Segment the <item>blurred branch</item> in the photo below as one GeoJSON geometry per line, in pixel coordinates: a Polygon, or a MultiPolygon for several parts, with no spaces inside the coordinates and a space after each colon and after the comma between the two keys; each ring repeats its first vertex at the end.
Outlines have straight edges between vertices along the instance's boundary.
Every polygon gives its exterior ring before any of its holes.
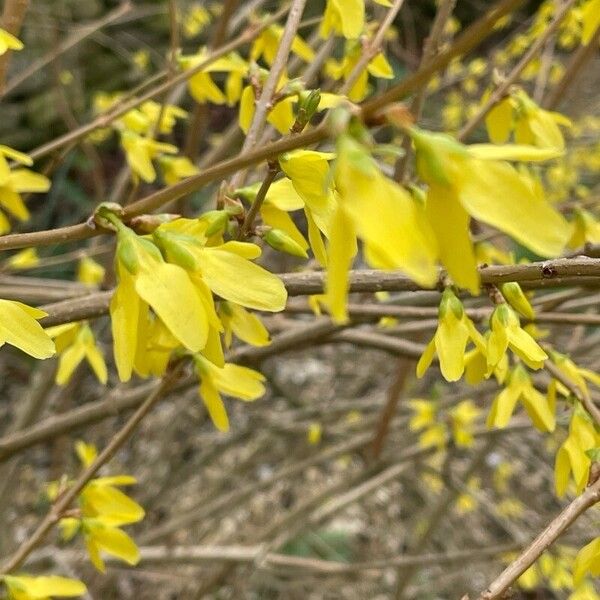
{"type": "MultiPolygon", "coordinates": [[[[29,0],[5,0],[2,17],[2,28],[14,36],[18,37],[29,6],[29,0]]],[[[12,50],[7,50],[0,58],[0,98],[5,94],[6,77],[12,54],[12,50]]]]}
{"type": "Polygon", "coordinates": [[[517,579],[540,557],[545,550],[557,540],[559,536],[563,533],[586,511],[600,501],[600,477],[591,485],[579,496],[568,505],[536,538],[490,585],[479,597],[479,600],[500,600],[517,579]]]}

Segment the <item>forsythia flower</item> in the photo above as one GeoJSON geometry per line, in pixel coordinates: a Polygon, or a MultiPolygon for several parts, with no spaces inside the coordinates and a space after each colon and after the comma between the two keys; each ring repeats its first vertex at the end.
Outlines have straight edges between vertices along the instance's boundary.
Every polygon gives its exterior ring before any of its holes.
{"type": "Polygon", "coordinates": [[[94,335],[87,321],[57,325],[46,329],[46,333],[55,340],[56,351],[59,355],[59,364],[56,376],[56,384],[65,385],[70,379],[77,367],[85,358],[93,370],[98,380],[105,385],[107,381],[107,369],[102,352],[97,346],[94,335]]]}
{"type": "Polygon", "coordinates": [[[57,576],[1,575],[0,579],[7,588],[8,596],[8,600],[49,600],[53,597],[75,597],[83,595],[87,592],[86,586],[78,580],[57,576]]]}
{"type": "Polygon", "coordinates": [[[588,452],[600,446],[600,436],[586,411],[577,403],[571,418],[568,437],[561,446],[556,456],[555,467],[555,480],[556,492],[558,496],[563,496],[567,490],[571,473],[578,493],[582,492],[588,481],[589,472],[592,462],[588,452]]]}
{"type": "Polygon", "coordinates": [[[195,166],[189,158],[177,156],[176,157],[165,155],[159,157],[158,161],[161,168],[164,181],[167,185],[172,185],[177,182],[198,173],[199,169],[195,166]]]}
{"type": "Polygon", "coordinates": [[[103,281],[105,274],[105,268],[94,260],[88,257],[83,257],[79,262],[77,270],[77,280],[86,285],[92,287],[96,287],[103,281]]]}
{"type": "MultiPolygon", "coordinates": [[[[360,74],[356,81],[348,93],[348,98],[354,102],[360,102],[365,99],[368,93],[368,84],[369,74],[377,78],[386,79],[393,79],[394,73],[384,54],[380,52],[374,58],[370,60],[366,67],[360,74]]],[[[334,59],[328,60],[325,65],[325,72],[334,79],[338,80],[343,77],[345,81],[350,77],[361,57],[363,52],[363,48],[359,42],[347,42],[348,47],[340,63],[334,59]]]]}
{"type": "Polygon", "coordinates": [[[482,354],[485,354],[485,343],[482,335],[478,332],[473,323],[466,315],[462,304],[450,288],[446,288],[442,296],[439,308],[439,318],[438,327],[434,336],[427,346],[417,365],[417,377],[422,377],[430,365],[436,352],[439,358],[441,373],[447,381],[458,381],[462,376],[465,369],[465,353],[468,342],[472,341],[482,354]]]}
{"type": "Polygon", "coordinates": [[[564,150],[565,144],[559,125],[571,126],[571,121],[559,113],[547,111],[538,106],[524,91],[519,89],[498,103],[488,114],[486,118],[486,125],[490,139],[494,144],[503,144],[507,142],[513,129],[516,143],[560,150],[564,150]]]}
{"type": "Polygon", "coordinates": [[[474,421],[480,416],[481,410],[475,406],[472,400],[464,400],[451,409],[449,413],[454,441],[458,447],[469,447],[473,445],[474,438],[472,430],[474,421]]]}
{"type": "Polygon", "coordinates": [[[207,342],[208,324],[203,302],[184,269],[176,265],[165,262],[159,249],[149,240],[139,237],[130,229],[121,224],[118,226],[116,260],[118,283],[111,301],[110,309],[116,362],[121,380],[126,381],[130,378],[136,351],[138,335],[138,324],[145,316],[150,306],[178,341],[193,353],[201,350],[207,342]]]}
{"type": "MultiPolygon", "coordinates": [[[[29,218],[29,212],[22,199],[21,193],[25,192],[42,193],[48,191],[51,185],[49,179],[42,175],[25,168],[19,168],[11,170],[6,159],[8,158],[30,167],[33,163],[31,158],[25,154],[14,150],[6,146],[0,145],[0,205],[19,220],[24,221],[29,218]]],[[[10,226],[4,214],[0,213],[0,235],[10,230],[10,226]]]]}
{"type": "Polygon", "coordinates": [[[327,0],[325,11],[320,28],[320,34],[323,38],[327,38],[331,33],[339,34],[349,39],[355,39],[359,37],[363,30],[365,22],[365,9],[364,0],[327,0]]]}
{"type": "Polygon", "coordinates": [[[495,308],[490,318],[491,331],[487,341],[487,356],[488,366],[490,370],[496,367],[503,358],[508,348],[516,354],[532,369],[540,369],[548,356],[532,337],[521,327],[519,318],[508,304],[502,303],[495,308]]]}
{"type": "Polygon", "coordinates": [[[200,355],[196,355],[194,359],[197,374],[200,379],[199,393],[216,428],[224,432],[229,431],[229,422],[226,410],[220,395],[222,393],[246,401],[253,401],[265,394],[265,389],[263,383],[265,379],[262,374],[254,370],[231,363],[225,363],[223,367],[219,367],[200,355]]]}
{"type": "Polygon", "coordinates": [[[158,142],[150,138],[139,135],[129,130],[121,132],[121,143],[126,154],[127,161],[132,171],[144,181],[148,183],[153,182],[156,177],[156,172],[152,163],[152,160],[162,153],[176,154],[178,150],[176,146],[162,142],[158,142]]]}
{"type": "MultiPolygon", "coordinates": [[[[59,521],[63,539],[67,541],[71,539],[79,532],[83,534],[90,560],[99,571],[104,572],[105,566],[99,552],[103,551],[119,558],[134,566],[139,560],[139,551],[135,542],[119,527],[140,521],[145,515],[143,508],[116,487],[134,484],[136,478],[126,475],[93,478],[84,488],[78,498],[81,516],[75,517],[65,517],[59,521]]],[[[95,447],[80,441],[76,443],[76,451],[85,469],[92,464],[97,456],[95,447]]],[[[49,486],[48,493],[52,499],[58,494],[59,486],[56,482],[49,486]]]]}
{"type": "Polygon", "coordinates": [[[258,316],[248,311],[243,307],[237,304],[224,301],[219,302],[218,313],[224,328],[225,334],[225,347],[231,347],[233,333],[241,340],[253,346],[264,346],[270,343],[269,333],[261,321],[258,316]]]}
{"type": "Polygon", "coordinates": [[[589,44],[593,37],[596,31],[600,26],[600,0],[588,0],[582,9],[582,14],[581,16],[583,21],[582,42],[585,45],[589,44]]]}
{"type": "Polygon", "coordinates": [[[5,54],[9,50],[14,50],[18,51],[23,49],[24,45],[20,40],[10,33],[4,29],[0,28],[0,56],[5,54]]]}
{"type": "MultiPolygon", "coordinates": [[[[257,61],[262,56],[270,67],[274,62],[283,32],[283,27],[277,24],[273,24],[265,29],[255,40],[251,48],[250,57],[251,61],[257,61]]],[[[297,34],[293,40],[291,47],[291,52],[308,63],[312,62],[314,58],[314,52],[310,46],[297,34]]]]}
{"type": "Polygon", "coordinates": [[[348,272],[357,251],[356,238],[363,240],[365,261],[372,267],[382,269],[399,269],[424,287],[432,287],[438,279],[438,272],[435,264],[436,250],[423,210],[408,192],[394,181],[384,176],[374,160],[363,146],[348,135],[340,135],[337,140],[338,150],[334,173],[335,184],[339,195],[336,208],[332,216],[329,230],[328,265],[326,288],[329,310],[335,321],[342,322],[346,320],[346,300],[348,289],[348,272]]]}
{"type": "Polygon", "coordinates": [[[535,389],[528,373],[522,365],[517,365],[509,375],[506,382],[506,386],[496,397],[488,414],[487,423],[488,427],[503,428],[507,426],[516,405],[517,401],[521,401],[534,425],[542,431],[553,431],[555,427],[555,406],[542,394],[535,389]]]}
{"type": "Polygon", "coordinates": [[[535,192],[530,181],[505,160],[545,160],[561,154],[551,149],[515,145],[497,146],[483,144],[464,146],[447,135],[434,134],[413,127],[410,131],[416,150],[417,172],[429,186],[426,205],[426,213],[436,239],[441,260],[456,284],[477,294],[479,289],[479,280],[469,228],[470,217],[480,220],[508,234],[541,256],[554,256],[561,253],[571,234],[569,225],[560,214],[535,192]]]}
{"type": "Polygon", "coordinates": [[[35,248],[28,248],[11,256],[5,263],[8,268],[17,270],[19,269],[30,268],[39,264],[39,257],[35,248]]]}
{"type": "Polygon", "coordinates": [[[48,358],[56,352],[54,343],[36,320],[48,315],[43,311],[16,301],[0,299],[0,346],[7,343],[38,359],[48,358]]]}
{"type": "Polygon", "coordinates": [[[600,577],[600,537],[598,537],[580,550],[576,557],[573,569],[573,576],[575,584],[579,585],[582,581],[585,575],[589,574],[593,577],[600,577]]]}
{"type": "MultiPolygon", "coordinates": [[[[208,102],[216,104],[226,104],[233,105],[239,99],[242,85],[242,79],[248,70],[248,63],[236,53],[231,53],[210,63],[205,69],[194,74],[188,79],[188,89],[194,100],[200,104],[208,102]],[[228,73],[228,78],[226,84],[226,94],[215,84],[210,74],[214,72],[221,72],[228,73]]],[[[204,62],[209,56],[208,52],[204,47],[197,54],[190,56],[183,56],[178,59],[183,69],[190,69],[204,62]]]]}
{"type": "Polygon", "coordinates": [[[581,208],[576,208],[574,212],[573,229],[572,235],[568,243],[568,247],[573,249],[582,247],[587,243],[600,243],[600,224],[591,213],[581,208]]]}

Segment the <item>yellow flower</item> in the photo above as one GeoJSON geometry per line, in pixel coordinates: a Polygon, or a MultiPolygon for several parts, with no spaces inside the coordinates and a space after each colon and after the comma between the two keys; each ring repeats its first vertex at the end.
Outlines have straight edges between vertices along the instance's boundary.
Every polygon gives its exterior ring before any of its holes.
{"type": "Polygon", "coordinates": [[[582,8],[581,18],[583,22],[582,42],[585,46],[591,41],[596,31],[600,25],[600,0],[588,0],[582,8]]]}
{"type": "MultiPolygon", "coordinates": [[[[104,572],[105,566],[100,554],[102,550],[134,566],[139,560],[139,551],[134,541],[122,530],[120,526],[137,522],[144,518],[145,514],[143,508],[128,496],[119,490],[117,486],[124,486],[136,483],[136,478],[126,475],[93,478],[84,488],[78,497],[80,516],[63,518],[58,522],[65,542],[71,539],[79,532],[83,534],[88,554],[92,563],[99,571],[104,572]]],[[[80,441],[75,446],[77,454],[84,468],[89,467],[94,461],[97,455],[95,447],[80,441]]],[[[56,496],[58,489],[57,483],[49,485],[49,494],[51,498],[56,496]]]]}
{"type": "Polygon", "coordinates": [[[105,275],[105,268],[93,259],[88,257],[83,257],[79,262],[77,270],[77,280],[86,285],[91,287],[95,287],[101,284],[105,275]]]}
{"type": "Polygon", "coordinates": [[[579,585],[587,574],[596,577],[600,576],[600,537],[598,537],[580,550],[576,557],[573,569],[573,576],[575,584],[579,585]]]}
{"type": "Polygon", "coordinates": [[[508,140],[512,131],[517,144],[533,145],[544,148],[564,150],[565,144],[559,125],[571,127],[571,121],[559,113],[544,110],[540,107],[528,96],[524,90],[518,89],[500,102],[489,112],[486,118],[486,125],[490,139],[494,144],[505,144],[508,140]]]}
{"type": "Polygon", "coordinates": [[[418,431],[436,422],[438,407],[437,403],[435,401],[422,399],[414,399],[409,401],[409,406],[414,413],[409,422],[409,429],[412,431],[418,431]]]}
{"type": "MultiPolygon", "coordinates": [[[[44,176],[24,168],[11,169],[6,159],[8,158],[30,167],[34,163],[29,156],[0,144],[0,205],[19,220],[24,221],[29,218],[29,212],[21,197],[22,192],[42,193],[48,191],[50,187],[50,180],[44,176]]],[[[0,220],[0,234],[6,233],[11,228],[3,214],[0,220]]]]}
{"type": "Polygon", "coordinates": [[[439,309],[438,327],[434,336],[427,346],[417,365],[417,377],[422,377],[433,361],[433,357],[437,353],[440,363],[440,367],[442,374],[447,381],[458,381],[462,376],[465,369],[465,353],[468,342],[472,341],[481,353],[485,354],[485,344],[483,338],[465,312],[462,304],[450,288],[446,288],[442,296],[439,309]]]}
{"type": "Polygon", "coordinates": [[[115,358],[120,379],[125,382],[130,378],[136,353],[139,323],[143,320],[150,306],[177,340],[190,351],[197,352],[205,346],[208,335],[208,319],[203,301],[185,270],[179,266],[165,262],[159,249],[150,241],[140,237],[116,220],[118,224],[116,262],[118,282],[110,306],[115,358]]]}
{"type": "MultiPolygon", "coordinates": [[[[348,93],[348,98],[354,102],[361,102],[368,94],[368,87],[369,75],[382,79],[393,79],[394,75],[394,71],[383,53],[380,52],[372,59],[368,63],[357,79],[348,93]]],[[[353,74],[354,70],[362,55],[363,49],[361,43],[357,42],[348,42],[344,57],[339,62],[334,59],[329,59],[325,65],[325,72],[331,77],[336,80],[342,79],[347,80],[353,74]]]]}
{"type": "MultiPolygon", "coordinates": [[[[283,32],[283,27],[277,24],[273,24],[263,30],[261,34],[256,38],[251,48],[250,57],[251,61],[257,61],[262,56],[270,67],[274,62],[283,32]]],[[[312,62],[314,58],[314,52],[310,46],[297,34],[292,41],[291,52],[308,63],[312,62]]]]}
{"type": "Polygon", "coordinates": [[[309,444],[314,445],[318,445],[322,438],[322,428],[320,423],[316,422],[309,423],[307,434],[307,439],[309,444]]]}
{"type": "Polygon", "coordinates": [[[587,484],[592,461],[588,452],[600,446],[600,435],[595,429],[590,417],[580,405],[576,404],[571,419],[568,437],[561,446],[556,456],[555,467],[555,478],[556,492],[559,497],[564,495],[567,490],[571,474],[575,483],[577,492],[581,492],[587,484]]]}
{"type": "Polygon", "coordinates": [[[39,257],[35,248],[28,248],[15,254],[8,259],[5,264],[9,268],[17,270],[36,266],[39,262],[39,257]]]}
{"type": "Polygon", "coordinates": [[[176,232],[181,219],[169,224],[160,226],[153,234],[153,238],[164,251],[169,261],[178,264],[192,274],[197,275],[212,292],[224,299],[241,305],[248,308],[276,312],[283,310],[287,299],[287,293],[280,278],[250,261],[259,257],[262,252],[257,245],[250,243],[231,241],[213,246],[204,245],[203,237],[176,232]],[[242,280],[247,285],[239,285],[242,280]]]}
{"type": "Polygon", "coordinates": [[[189,7],[182,19],[183,30],[185,38],[190,38],[200,34],[211,21],[211,17],[209,11],[204,6],[196,3],[189,7]]]}
{"type": "Polygon", "coordinates": [[[84,595],[87,591],[86,586],[81,582],[77,580],[53,575],[47,576],[7,575],[1,575],[0,579],[6,586],[9,600],[49,600],[53,597],[74,597],[84,595]]]}
{"type": "Polygon", "coordinates": [[[346,302],[348,287],[348,272],[357,250],[356,239],[363,240],[365,261],[372,267],[385,270],[400,269],[421,285],[431,288],[437,280],[436,250],[422,209],[408,192],[392,180],[384,176],[374,160],[363,146],[348,135],[340,135],[337,140],[338,150],[334,175],[336,187],[339,194],[337,203],[329,228],[328,263],[326,290],[330,312],[335,321],[342,322],[347,319],[346,302]]]}
{"type": "Polygon", "coordinates": [[[507,378],[506,386],[495,398],[487,418],[487,427],[505,428],[509,422],[517,402],[521,401],[525,408],[535,427],[542,431],[553,431],[555,427],[555,406],[550,403],[546,397],[535,389],[528,373],[522,365],[517,365],[507,378]]]}
{"type": "Polygon", "coordinates": [[[5,30],[0,27],[0,56],[5,54],[9,50],[14,50],[18,51],[24,48],[23,43],[17,38],[5,30]]]}
{"type": "MultiPolygon", "coordinates": [[[[268,112],[267,121],[277,129],[277,131],[283,135],[288,134],[295,121],[294,109],[293,107],[297,100],[297,95],[287,95],[275,102],[268,112]]],[[[248,85],[243,90],[240,101],[239,114],[239,125],[243,132],[247,134],[253,119],[256,101],[255,92],[252,85],[248,85]]],[[[285,83],[281,82],[278,90],[279,92],[285,83]]]]}
{"type": "Polygon", "coordinates": [[[452,433],[455,444],[459,447],[471,447],[474,441],[473,432],[473,425],[475,421],[481,414],[481,410],[475,406],[472,400],[464,400],[459,403],[449,412],[452,429],[452,433]]]}
{"type": "Polygon", "coordinates": [[[70,379],[77,367],[85,358],[92,368],[98,380],[105,385],[107,381],[107,370],[105,361],[101,350],[97,347],[94,335],[87,321],[83,321],[56,326],[46,329],[46,333],[55,340],[56,350],[59,355],[59,364],[56,376],[56,384],[65,385],[70,379]]]}
{"type": "Polygon", "coordinates": [[[600,224],[592,214],[584,209],[580,208],[576,208],[574,212],[573,229],[572,235],[568,243],[568,247],[574,249],[582,247],[587,243],[600,243],[600,224]]]}
{"type": "Polygon", "coordinates": [[[223,301],[219,303],[219,308],[218,312],[225,331],[225,344],[228,348],[232,342],[232,335],[235,334],[238,338],[247,343],[254,346],[264,346],[270,343],[270,334],[256,314],[251,313],[238,304],[223,301]]]}
{"type": "Polygon", "coordinates": [[[128,130],[121,132],[121,143],[126,155],[127,162],[132,171],[144,181],[148,183],[153,182],[156,178],[156,172],[151,161],[162,153],[176,154],[178,150],[176,146],[169,144],[156,141],[150,138],[142,136],[128,130]]]}
{"type": "Polygon", "coordinates": [[[410,131],[416,150],[417,170],[421,179],[429,185],[426,207],[426,213],[436,239],[441,260],[456,284],[476,294],[479,288],[479,280],[469,228],[470,217],[476,218],[508,234],[541,256],[553,256],[561,253],[571,234],[569,223],[537,193],[530,180],[505,160],[546,160],[561,154],[557,150],[525,146],[496,146],[483,144],[464,146],[449,136],[429,133],[412,127],[410,131]]]}
{"type": "Polygon", "coordinates": [[[473,493],[480,489],[480,479],[476,477],[471,477],[467,483],[465,492],[459,495],[454,506],[457,513],[462,515],[475,511],[479,503],[473,493]]]}
{"type": "Polygon", "coordinates": [[[213,423],[218,430],[225,432],[229,430],[229,421],[226,410],[221,397],[221,393],[246,401],[253,401],[265,394],[265,389],[263,383],[265,379],[262,374],[254,370],[231,363],[227,363],[221,368],[200,355],[195,355],[195,361],[196,371],[201,381],[199,392],[213,423]]]}
{"type": "Polygon", "coordinates": [[[535,317],[535,313],[533,308],[517,282],[508,282],[501,285],[500,289],[505,300],[517,311],[528,319],[533,320],[535,317]]]}
{"type": "MultiPolygon", "coordinates": [[[[188,81],[188,89],[195,101],[201,104],[208,102],[216,104],[223,104],[227,102],[231,105],[238,99],[232,90],[241,86],[241,79],[248,69],[248,63],[236,53],[231,53],[214,61],[203,70],[191,76],[188,81]],[[214,82],[210,74],[214,72],[229,73],[227,97],[214,82]]],[[[202,63],[208,58],[209,54],[205,47],[196,54],[191,56],[183,56],[178,59],[183,69],[190,69],[202,63]]]]}
{"type": "Polygon", "coordinates": [[[487,354],[488,366],[490,370],[496,367],[500,362],[509,348],[516,354],[532,369],[541,369],[548,356],[532,337],[521,327],[519,318],[508,304],[502,303],[495,308],[490,319],[491,332],[487,341],[487,354]]]}
{"type": "Polygon", "coordinates": [[[338,34],[350,39],[355,39],[359,37],[363,30],[365,22],[365,11],[364,0],[327,0],[327,2],[320,28],[320,34],[323,38],[327,38],[332,33],[338,34]]]}
{"type": "Polygon", "coordinates": [[[48,358],[56,352],[54,343],[36,320],[48,315],[44,311],[31,307],[20,302],[0,299],[0,346],[7,343],[38,359],[48,358]]]}
{"type": "Polygon", "coordinates": [[[162,172],[164,181],[168,185],[173,185],[181,180],[196,174],[199,172],[199,169],[193,164],[189,158],[181,156],[174,157],[166,155],[159,157],[158,161],[162,172]]]}

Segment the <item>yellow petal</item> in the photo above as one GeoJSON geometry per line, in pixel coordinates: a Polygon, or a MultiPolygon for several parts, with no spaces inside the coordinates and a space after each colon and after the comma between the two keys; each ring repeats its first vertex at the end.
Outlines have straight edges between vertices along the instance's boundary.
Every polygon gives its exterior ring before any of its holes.
{"type": "Polygon", "coordinates": [[[90,536],[99,549],[118,558],[131,565],[137,564],[140,558],[139,549],[133,540],[123,531],[115,527],[110,527],[100,523],[96,519],[90,529],[90,536]]]}
{"type": "Polygon", "coordinates": [[[25,192],[40,193],[47,192],[51,186],[51,181],[45,176],[26,169],[16,169],[11,172],[9,179],[9,182],[12,188],[17,192],[25,192]]]}
{"type": "Polygon", "coordinates": [[[225,432],[229,431],[229,422],[226,410],[222,400],[217,390],[208,378],[202,378],[199,390],[200,395],[203,401],[211,419],[216,428],[220,431],[225,432]]]}
{"type": "Polygon", "coordinates": [[[65,385],[70,379],[74,371],[83,359],[85,354],[85,349],[81,343],[77,343],[66,349],[60,356],[59,364],[55,380],[58,385],[65,385]]]}
{"type": "Polygon", "coordinates": [[[470,215],[510,235],[524,245],[541,256],[555,256],[560,254],[570,238],[571,231],[568,223],[560,214],[543,199],[535,195],[512,166],[503,162],[472,160],[472,166],[461,180],[459,195],[460,201],[470,215]]]}
{"type": "Polygon", "coordinates": [[[502,145],[486,144],[473,144],[468,146],[469,154],[474,158],[482,160],[496,160],[541,162],[560,157],[564,155],[564,151],[550,147],[539,147],[527,145],[509,144],[502,145]]]}
{"type": "Polygon", "coordinates": [[[148,303],[175,337],[187,348],[193,352],[201,350],[206,343],[208,332],[208,322],[202,303],[192,283],[185,270],[175,265],[157,261],[152,261],[152,263],[142,268],[135,278],[135,289],[139,296],[148,303]]]}
{"type": "Polygon", "coordinates": [[[432,182],[429,189],[426,206],[427,217],[436,237],[438,249],[441,261],[456,284],[468,290],[476,296],[479,292],[479,279],[472,241],[469,232],[470,219],[468,213],[461,206],[451,188],[444,187],[432,182]]]}
{"type": "Polygon", "coordinates": [[[329,311],[333,319],[339,323],[346,322],[348,318],[346,305],[349,286],[348,273],[357,250],[356,243],[356,236],[353,222],[342,208],[338,207],[333,217],[328,248],[328,266],[325,289],[325,295],[329,311]]]}
{"type": "Polygon", "coordinates": [[[132,277],[124,269],[119,268],[120,279],[110,303],[111,326],[113,339],[114,355],[119,377],[122,382],[129,381],[133,368],[138,340],[138,326],[141,311],[147,312],[147,304],[142,308],[138,295],[136,294],[132,277]]]}
{"type": "Polygon", "coordinates": [[[422,378],[424,374],[427,370],[431,364],[435,355],[436,349],[435,342],[435,338],[432,338],[426,347],[417,364],[416,369],[416,374],[418,378],[422,378]]]}
{"type": "Polygon", "coordinates": [[[232,302],[254,309],[276,312],[284,309],[287,299],[287,292],[282,282],[278,277],[255,264],[231,252],[224,251],[218,248],[207,248],[202,249],[200,268],[203,278],[214,293],[232,302]],[[240,282],[247,282],[249,285],[240,285],[240,282]]]}
{"type": "MultiPolygon", "coordinates": [[[[4,300],[0,300],[0,343],[8,343],[20,349],[35,358],[44,359],[52,356],[55,352],[54,343],[36,320],[29,312],[27,307],[18,302],[4,300]]],[[[38,313],[46,314],[38,310],[34,315],[38,313]]]]}
{"type": "Polygon", "coordinates": [[[16,594],[15,598],[39,600],[47,600],[50,596],[61,597],[73,597],[80,596],[86,593],[87,589],[83,583],[77,580],[52,575],[48,576],[19,576],[5,575],[2,578],[10,590],[16,594]]]}

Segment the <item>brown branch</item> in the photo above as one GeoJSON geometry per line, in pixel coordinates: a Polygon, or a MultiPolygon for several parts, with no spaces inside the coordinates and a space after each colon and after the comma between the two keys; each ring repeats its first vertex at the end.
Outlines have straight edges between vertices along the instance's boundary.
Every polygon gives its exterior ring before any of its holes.
{"type": "MultiPolygon", "coordinates": [[[[482,284],[496,285],[506,282],[516,281],[526,288],[531,288],[568,285],[600,285],[600,259],[581,258],[571,259],[558,259],[535,263],[504,266],[489,266],[479,268],[482,284]]],[[[53,304],[41,306],[49,315],[40,322],[46,326],[101,316],[107,313],[112,291],[95,293],[53,304]]],[[[367,292],[388,291],[392,292],[407,291],[418,291],[423,289],[404,274],[396,271],[357,270],[349,272],[350,292],[367,292]]],[[[279,274],[290,296],[302,296],[323,293],[325,278],[325,273],[321,272],[279,274]]],[[[411,307],[397,307],[389,306],[389,316],[430,316],[422,307],[411,313],[411,307]]],[[[565,316],[573,322],[586,322],[595,323],[594,315],[580,315],[581,321],[577,315],[565,316]]],[[[562,318],[548,312],[545,322],[554,322],[562,318]]],[[[368,308],[355,307],[357,311],[368,313],[368,308]]]]}
{"type": "Polygon", "coordinates": [[[598,479],[564,509],[535,539],[490,585],[479,597],[479,600],[500,600],[517,579],[540,557],[546,549],[556,541],[560,535],[566,531],[585,511],[600,501],[600,479],[598,479]]]}

